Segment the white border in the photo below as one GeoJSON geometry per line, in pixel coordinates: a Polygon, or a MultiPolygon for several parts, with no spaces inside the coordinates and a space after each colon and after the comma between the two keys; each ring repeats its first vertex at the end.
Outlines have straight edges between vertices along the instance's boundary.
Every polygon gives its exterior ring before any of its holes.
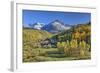
{"type": "Polygon", "coordinates": [[[13,71],[28,70],[35,70],[50,69],[60,68],[73,67],[87,66],[96,65],[96,52],[95,39],[93,39],[92,38],[96,37],[95,36],[96,27],[95,29],[96,19],[96,8],[90,7],[83,7],[67,6],[51,5],[43,5],[39,4],[27,3],[21,3],[15,2],[14,1],[13,6],[12,10],[13,8],[12,14],[13,12],[12,16],[13,14],[12,20],[13,18],[12,23],[14,24],[13,27],[13,31],[12,35],[13,33],[12,39],[13,39],[12,43],[13,41],[12,48],[12,64],[11,68],[13,71]],[[22,11],[23,9],[32,10],[39,10],[58,11],[69,12],[67,11],[72,12],[78,12],[91,13],[91,18],[92,24],[91,29],[92,27],[91,35],[92,33],[91,38],[92,39],[91,41],[91,60],[83,60],[67,61],[62,61],[58,62],[60,61],[56,62],[52,61],[53,62],[46,62],[30,63],[22,63],[22,11]]]}

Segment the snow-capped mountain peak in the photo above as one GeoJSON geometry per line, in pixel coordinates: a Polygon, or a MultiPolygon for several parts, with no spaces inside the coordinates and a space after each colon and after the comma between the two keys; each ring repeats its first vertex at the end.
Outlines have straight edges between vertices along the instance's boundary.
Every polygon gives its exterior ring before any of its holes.
{"type": "Polygon", "coordinates": [[[55,33],[67,30],[71,28],[70,26],[65,26],[64,23],[58,20],[56,20],[52,22],[47,25],[45,25],[42,29],[52,33],[55,33]]]}
{"type": "Polygon", "coordinates": [[[39,22],[34,24],[33,23],[33,28],[36,29],[41,30],[41,28],[46,24],[40,23],[39,22]]]}

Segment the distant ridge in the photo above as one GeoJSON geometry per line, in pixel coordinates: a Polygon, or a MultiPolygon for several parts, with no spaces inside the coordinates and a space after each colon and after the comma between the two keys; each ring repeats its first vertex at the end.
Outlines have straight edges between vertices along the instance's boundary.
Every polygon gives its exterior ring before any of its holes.
{"type": "Polygon", "coordinates": [[[43,30],[47,31],[51,33],[56,33],[68,30],[72,27],[72,25],[66,24],[65,24],[61,21],[56,19],[56,20],[53,21],[48,24],[41,23],[37,22],[33,24],[29,24],[29,26],[27,27],[23,27],[29,29],[43,30]]]}
{"type": "Polygon", "coordinates": [[[45,30],[52,33],[56,33],[67,30],[71,28],[71,26],[68,26],[64,24],[64,23],[58,20],[54,20],[53,22],[49,23],[49,24],[42,27],[42,30],[45,30]]]}

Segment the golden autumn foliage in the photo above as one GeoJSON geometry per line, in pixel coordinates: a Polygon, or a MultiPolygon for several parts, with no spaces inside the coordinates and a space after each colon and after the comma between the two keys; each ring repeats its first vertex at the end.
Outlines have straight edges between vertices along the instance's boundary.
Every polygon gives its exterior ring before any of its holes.
{"type": "Polygon", "coordinates": [[[78,25],[74,27],[69,30],[59,33],[55,34],[52,34],[48,32],[43,30],[39,30],[29,29],[23,28],[23,62],[33,62],[48,61],[65,60],[73,60],[86,59],[90,59],[91,57],[91,24],[81,24],[79,25],[78,25]],[[46,47],[46,46],[50,46],[51,47],[46,47]],[[54,42],[51,42],[52,41],[54,42]]]}

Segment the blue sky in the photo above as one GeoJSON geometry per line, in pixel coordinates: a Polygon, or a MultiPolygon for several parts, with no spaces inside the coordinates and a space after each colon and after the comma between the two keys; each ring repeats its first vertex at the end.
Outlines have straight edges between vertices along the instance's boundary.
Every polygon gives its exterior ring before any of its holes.
{"type": "Polygon", "coordinates": [[[57,19],[58,20],[59,20],[65,24],[69,24],[72,25],[77,24],[86,23],[90,21],[91,21],[91,14],[90,13],[86,13],[72,12],[65,12],[51,11],[44,11],[30,10],[23,10],[23,14],[22,18],[23,20],[23,24],[24,26],[28,26],[29,24],[33,24],[37,22],[41,23],[48,24],[53,21],[57,19]]]}

